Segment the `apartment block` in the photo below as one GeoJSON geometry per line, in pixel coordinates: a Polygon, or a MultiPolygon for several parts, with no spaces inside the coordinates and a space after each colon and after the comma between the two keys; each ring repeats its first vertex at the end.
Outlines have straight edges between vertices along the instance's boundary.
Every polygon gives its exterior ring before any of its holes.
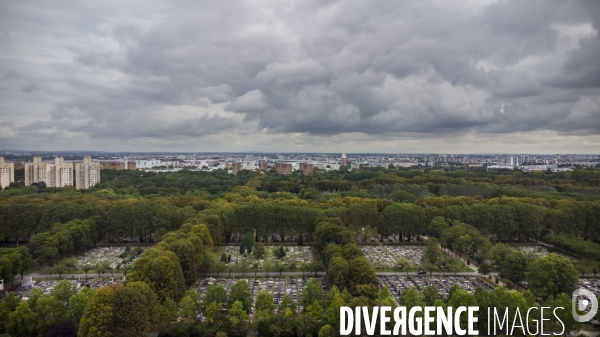
{"type": "Polygon", "coordinates": [[[115,161],[104,161],[100,163],[102,169],[115,170],[125,170],[126,166],[126,164],[125,162],[115,161]]]}
{"type": "Polygon", "coordinates": [[[292,164],[286,163],[276,163],[276,169],[277,173],[284,175],[288,175],[292,174],[292,164]]]}
{"type": "Polygon", "coordinates": [[[300,171],[302,171],[303,175],[309,175],[313,173],[313,164],[307,163],[300,163],[300,171]]]}
{"type": "Polygon", "coordinates": [[[83,162],[74,163],[75,170],[76,184],[76,189],[88,189],[92,187],[96,184],[100,182],[100,168],[101,166],[99,162],[93,162],[89,156],[85,156],[83,159],[83,162]]]}
{"type": "Polygon", "coordinates": [[[44,182],[47,187],[60,187],[73,186],[73,163],[64,163],[64,158],[60,157],[55,157],[55,163],[43,162],[41,157],[34,157],[32,163],[25,163],[25,185],[28,186],[34,183],[44,182]]]}
{"type": "Polygon", "coordinates": [[[4,189],[10,185],[10,183],[14,182],[14,164],[11,162],[5,162],[4,158],[0,156],[0,190],[4,189]]]}
{"type": "Polygon", "coordinates": [[[232,164],[232,172],[234,176],[237,176],[237,174],[242,168],[242,164],[238,162],[232,164]]]}

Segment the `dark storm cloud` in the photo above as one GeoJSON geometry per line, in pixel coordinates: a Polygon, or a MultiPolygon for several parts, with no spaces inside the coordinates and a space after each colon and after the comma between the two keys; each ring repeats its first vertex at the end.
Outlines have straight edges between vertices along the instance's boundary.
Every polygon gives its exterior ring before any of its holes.
{"type": "Polygon", "coordinates": [[[175,142],[224,133],[262,135],[301,133],[326,136],[359,133],[372,137],[419,134],[423,137],[472,133],[482,135],[549,131],[570,135],[597,135],[600,128],[600,6],[597,1],[443,1],[310,1],[291,2],[209,1],[119,2],[79,3],[11,2],[0,5],[0,121],[11,131],[0,140],[26,139],[34,144],[36,140],[83,136],[91,142],[107,138],[124,140],[151,139],[175,142]]]}

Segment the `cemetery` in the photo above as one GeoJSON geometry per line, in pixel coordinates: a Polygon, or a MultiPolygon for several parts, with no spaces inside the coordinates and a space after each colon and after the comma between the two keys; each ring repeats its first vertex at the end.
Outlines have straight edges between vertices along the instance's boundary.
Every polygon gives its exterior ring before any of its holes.
{"type": "Polygon", "coordinates": [[[519,246],[518,248],[522,251],[529,254],[529,253],[533,254],[536,258],[546,257],[549,253],[549,252],[546,247],[540,246],[519,246]]]}
{"type": "Polygon", "coordinates": [[[308,264],[314,261],[312,251],[310,246],[284,246],[285,254],[280,260],[276,255],[276,251],[280,246],[275,245],[271,246],[265,246],[265,254],[260,258],[256,258],[252,252],[248,253],[247,251],[243,254],[240,253],[240,246],[228,246],[222,247],[218,252],[220,256],[220,261],[224,263],[227,268],[231,268],[231,272],[252,271],[275,271],[275,266],[278,263],[284,267],[284,271],[294,271],[299,269],[302,264],[308,264]]]}
{"type": "Polygon", "coordinates": [[[78,257],[77,264],[79,268],[85,265],[95,266],[99,264],[107,264],[112,269],[116,269],[120,264],[120,269],[128,269],[136,259],[147,249],[146,247],[114,246],[108,247],[98,247],[90,250],[78,257]]]}
{"type": "MultiPolygon", "coordinates": [[[[408,260],[412,266],[407,271],[418,271],[423,262],[422,261],[423,252],[425,246],[413,245],[362,245],[361,248],[366,258],[377,271],[397,271],[395,267],[398,261],[403,258],[408,260]]],[[[461,271],[472,271],[465,265],[463,263],[461,271]]]]}
{"type": "Polygon", "coordinates": [[[600,296],[600,280],[598,279],[580,279],[579,282],[579,287],[584,288],[592,292],[596,297],[600,296]]]}
{"type": "Polygon", "coordinates": [[[409,260],[412,265],[416,266],[421,264],[423,250],[423,246],[376,246],[364,245],[360,247],[368,261],[376,268],[381,269],[393,269],[399,259],[405,258],[409,260]]]}
{"type": "MultiPolygon", "coordinates": [[[[299,298],[306,286],[310,277],[267,277],[265,278],[247,278],[245,279],[249,284],[255,303],[259,293],[266,290],[270,292],[273,296],[273,304],[278,305],[287,294],[295,303],[299,304],[299,298]]],[[[235,283],[241,279],[237,278],[211,278],[199,279],[195,284],[194,288],[200,295],[201,302],[202,301],[210,286],[214,284],[221,284],[228,292],[235,283]]],[[[327,295],[328,287],[324,277],[319,277],[315,279],[321,284],[321,288],[323,292],[323,296],[327,295]]],[[[250,317],[253,317],[255,313],[254,307],[250,317]]],[[[297,310],[301,311],[303,308],[299,305],[297,310]]]]}
{"type": "Polygon", "coordinates": [[[432,285],[436,287],[440,295],[444,299],[448,297],[450,287],[455,284],[459,287],[471,293],[473,293],[478,286],[480,286],[487,290],[492,290],[492,288],[489,284],[474,276],[433,276],[415,275],[401,276],[397,275],[389,276],[386,275],[382,276],[378,276],[378,284],[380,291],[385,286],[387,286],[390,292],[394,297],[399,298],[401,294],[405,289],[412,288],[416,288],[419,292],[423,291],[426,287],[432,285]]]}

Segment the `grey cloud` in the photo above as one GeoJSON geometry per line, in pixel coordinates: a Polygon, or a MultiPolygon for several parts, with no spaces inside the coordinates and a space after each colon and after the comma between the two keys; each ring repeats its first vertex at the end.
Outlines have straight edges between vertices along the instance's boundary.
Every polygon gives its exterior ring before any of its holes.
{"type": "Polygon", "coordinates": [[[25,93],[30,93],[40,89],[40,87],[38,84],[34,83],[31,83],[26,85],[21,88],[21,91],[25,93]]]}
{"type": "Polygon", "coordinates": [[[29,139],[54,137],[61,142],[60,131],[86,136],[90,141],[112,137],[125,140],[144,138],[169,141],[227,133],[256,138],[301,133],[307,137],[318,136],[362,134],[367,137],[400,137],[409,133],[430,137],[474,133],[485,139],[497,134],[552,131],[561,134],[598,135],[600,128],[599,93],[600,81],[600,6],[596,1],[575,0],[570,2],[501,0],[489,3],[473,1],[448,1],[434,4],[426,1],[310,1],[278,3],[186,1],[168,2],[104,2],[49,5],[43,2],[11,2],[0,15],[0,53],[7,56],[0,66],[0,122],[16,122],[17,134],[29,133],[29,139]],[[597,34],[584,37],[562,36],[556,25],[567,27],[592,24],[597,34]],[[17,118],[22,113],[34,118],[25,122],[17,118]]]}

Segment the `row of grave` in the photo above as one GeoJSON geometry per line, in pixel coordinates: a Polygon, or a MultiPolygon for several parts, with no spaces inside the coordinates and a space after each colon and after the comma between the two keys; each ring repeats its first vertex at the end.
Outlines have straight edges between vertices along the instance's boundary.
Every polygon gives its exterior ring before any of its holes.
{"type": "Polygon", "coordinates": [[[129,251],[139,250],[140,254],[126,254],[127,247],[121,246],[110,246],[108,247],[98,247],[90,250],[78,257],[77,263],[79,267],[86,265],[90,265],[95,266],[102,263],[109,265],[112,269],[116,269],[119,264],[123,270],[128,267],[148,248],[146,247],[129,247],[129,251]]]}
{"type": "Polygon", "coordinates": [[[418,291],[423,291],[428,286],[434,286],[436,287],[441,298],[447,298],[450,289],[454,284],[472,294],[478,286],[488,290],[494,289],[488,284],[477,277],[471,276],[429,276],[413,275],[403,276],[395,275],[389,276],[385,275],[383,276],[378,276],[378,285],[380,290],[386,285],[390,292],[396,299],[400,297],[403,291],[410,288],[414,288],[418,291]]]}
{"type": "MultiPolygon", "coordinates": [[[[245,279],[249,284],[255,304],[259,293],[266,290],[270,292],[273,296],[273,304],[278,305],[287,294],[295,303],[299,304],[299,297],[305,288],[310,278],[308,277],[290,278],[253,278],[245,279]]],[[[206,278],[197,281],[194,289],[199,292],[201,301],[203,300],[210,286],[214,284],[222,284],[228,293],[234,284],[240,280],[231,278],[206,278]]],[[[316,279],[320,285],[325,297],[328,291],[328,286],[323,276],[316,279]]],[[[252,308],[251,318],[255,316],[255,307],[252,308]]],[[[298,310],[303,310],[302,306],[298,305],[298,310]]]]}
{"type": "Polygon", "coordinates": [[[414,265],[420,265],[422,260],[423,250],[424,246],[376,246],[362,245],[361,249],[366,258],[374,267],[393,268],[400,259],[404,258],[411,262],[414,265]]]}
{"type": "MultiPolygon", "coordinates": [[[[38,281],[31,281],[28,285],[17,288],[12,291],[23,300],[27,300],[31,295],[32,291],[37,288],[41,289],[44,295],[49,294],[56,286],[61,280],[51,280],[45,281],[42,280],[38,281]]],[[[104,278],[102,279],[91,279],[87,280],[83,279],[79,280],[66,280],[69,282],[78,290],[79,290],[85,287],[96,289],[100,288],[104,286],[116,283],[121,283],[123,278],[104,278]]]]}
{"type": "MultiPolygon", "coordinates": [[[[270,242],[296,242],[300,241],[300,236],[302,236],[302,242],[311,242],[313,239],[312,233],[304,233],[302,234],[293,235],[287,236],[283,236],[283,237],[278,234],[273,234],[268,236],[265,241],[265,237],[259,237],[257,241],[267,243],[270,242]]],[[[244,236],[240,233],[232,233],[230,237],[230,242],[241,242],[244,236]]]]}
{"type": "MultiPolygon", "coordinates": [[[[298,267],[304,263],[310,263],[314,261],[312,252],[310,247],[306,246],[286,246],[286,255],[280,262],[289,267],[294,263],[298,267]]],[[[249,257],[244,256],[239,253],[239,246],[226,246],[224,253],[227,255],[231,255],[231,260],[229,264],[237,267],[241,261],[249,257]]],[[[257,260],[258,264],[258,270],[263,270],[265,259],[274,264],[277,260],[273,252],[276,247],[272,246],[267,252],[266,256],[261,259],[257,260]]],[[[249,268],[253,269],[253,265],[249,265],[249,268]]]]}

